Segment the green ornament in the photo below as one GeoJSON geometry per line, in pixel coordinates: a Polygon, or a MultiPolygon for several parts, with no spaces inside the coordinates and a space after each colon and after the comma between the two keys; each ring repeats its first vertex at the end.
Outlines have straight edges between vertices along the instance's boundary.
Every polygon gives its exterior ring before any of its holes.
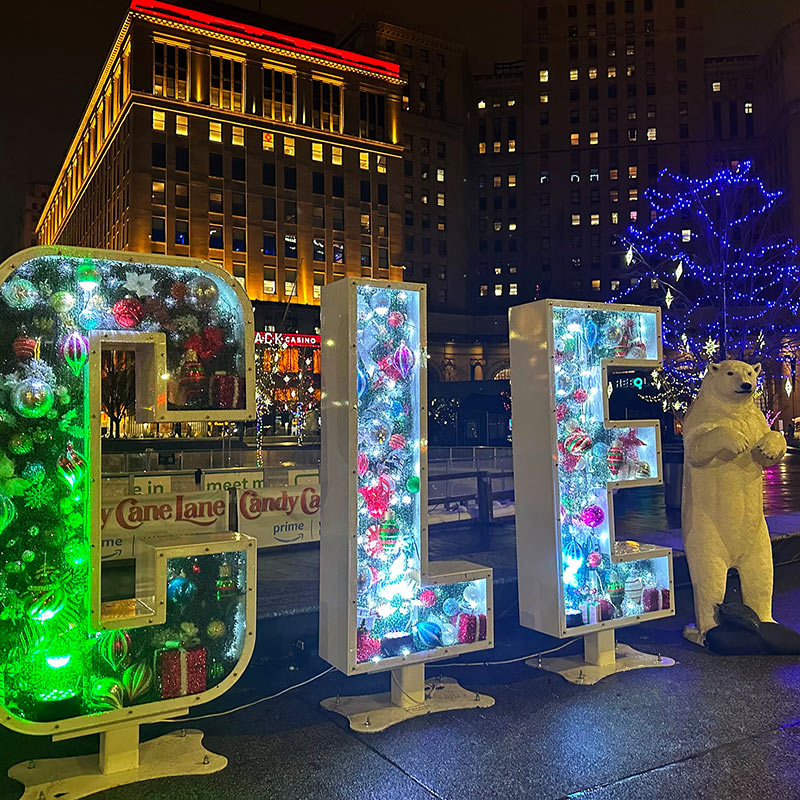
{"type": "Polygon", "coordinates": [[[94,680],[90,691],[88,700],[91,707],[94,712],[99,712],[115,710],[122,708],[124,703],[124,696],[125,692],[122,684],[118,681],[112,678],[99,678],[94,680]]]}
{"type": "Polygon", "coordinates": [[[50,431],[43,427],[39,426],[39,427],[34,428],[31,434],[34,442],[38,444],[42,444],[53,438],[50,431]]]}
{"type": "Polygon", "coordinates": [[[131,703],[146,693],[153,683],[153,673],[150,667],[143,663],[137,663],[126,668],[123,674],[122,683],[128,702],[131,703]]]}
{"type": "Polygon", "coordinates": [[[74,307],[76,303],[76,298],[71,292],[61,290],[54,293],[50,299],[50,306],[58,313],[64,315],[68,314],[74,307]]]}
{"type": "Polygon", "coordinates": [[[18,574],[22,573],[25,569],[25,565],[20,561],[10,561],[5,563],[4,568],[5,571],[10,574],[18,574]]]}
{"type": "Polygon", "coordinates": [[[67,562],[73,566],[78,567],[88,562],[89,550],[83,541],[74,540],[67,543],[64,548],[64,555],[67,562]]]}
{"type": "Polygon", "coordinates": [[[420,490],[420,477],[413,475],[407,479],[406,483],[406,487],[410,493],[418,493],[420,490]]]}
{"type": "Polygon", "coordinates": [[[208,666],[208,675],[211,682],[215,683],[219,681],[223,677],[224,673],[224,667],[220,662],[215,662],[208,666]]]}
{"type": "Polygon", "coordinates": [[[131,641],[129,633],[125,630],[118,629],[104,632],[98,637],[97,651],[100,657],[116,671],[128,659],[131,641]]]}
{"type": "Polygon", "coordinates": [[[79,264],[76,270],[76,276],[79,286],[87,292],[93,291],[97,286],[99,282],[99,272],[95,263],[91,258],[84,258],[79,264]]]}
{"type": "Polygon", "coordinates": [[[1,293],[3,298],[9,306],[17,310],[29,310],[35,305],[39,298],[39,292],[32,282],[26,279],[17,277],[7,281],[2,286],[1,293]]]}
{"type": "Polygon", "coordinates": [[[39,622],[44,622],[52,618],[62,610],[67,601],[68,597],[64,578],[57,569],[45,565],[39,568],[30,583],[24,599],[25,603],[25,611],[30,618],[39,622]]]}
{"type": "Polygon", "coordinates": [[[21,555],[22,560],[27,563],[31,563],[35,560],[36,556],[35,552],[28,550],[24,550],[21,555]]]}
{"type": "Polygon", "coordinates": [[[46,529],[43,533],[43,537],[46,543],[50,546],[59,546],[63,544],[67,537],[66,531],[61,527],[60,527],[46,529]]]}
{"type": "Polygon", "coordinates": [[[0,494],[0,534],[13,522],[16,517],[16,507],[14,502],[6,494],[0,494]]]}
{"type": "Polygon", "coordinates": [[[9,448],[14,455],[25,455],[31,453],[33,446],[30,436],[26,433],[16,433],[9,441],[9,448]]]}

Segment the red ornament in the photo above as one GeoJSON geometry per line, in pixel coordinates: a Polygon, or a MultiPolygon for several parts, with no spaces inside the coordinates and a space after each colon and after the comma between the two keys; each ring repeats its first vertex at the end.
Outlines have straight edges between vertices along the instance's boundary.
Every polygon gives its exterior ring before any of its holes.
{"type": "Polygon", "coordinates": [[[195,334],[187,339],[184,345],[184,349],[191,350],[196,352],[201,361],[206,362],[212,359],[222,348],[224,341],[222,330],[214,326],[209,326],[201,334],[195,334]]]}
{"type": "Polygon", "coordinates": [[[380,654],[381,646],[380,640],[370,636],[368,631],[364,630],[359,630],[357,634],[357,660],[359,663],[367,661],[380,654]]]}
{"type": "Polygon", "coordinates": [[[405,438],[400,434],[392,434],[389,439],[389,445],[391,449],[399,450],[404,448],[406,444],[405,438]]]}
{"type": "Polygon", "coordinates": [[[564,439],[564,446],[566,451],[574,455],[580,455],[589,450],[592,446],[592,440],[581,428],[576,428],[564,439]]]}
{"type": "Polygon", "coordinates": [[[363,475],[367,472],[369,465],[368,457],[363,453],[359,453],[357,457],[357,469],[359,477],[363,477],[363,475]]]}
{"type": "Polygon", "coordinates": [[[598,601],[598,603],[601,621],[606,621],[612,619],[614,616],[615,611],[614,606],[609,600],[603,598],[598,601]]]}
{"type": "Polygon", "coordinates": [[[564,404],[559,404],[556,408],[556,416],[557,422],[562,422],[565,418],[568,412],[567,406],[564,404]]]}
{"type": "Polygon", "coordinates": [[[401,326],[404,322],[405,318],[403,313],[398,311],[392,311],[388,316],[387,321],[389,325],[396,328],[401,326]]]}
{"type": "Polygon", "coordinates": [[[426,589],[421,592],[419,596],[419,600],[422,605],[427,608],[433,607],[436,603],[437,599],[436,595],[434,591],[430,589],[426,589]]]}
{"type": "Polygon", "coordinates": [[[586,560],[587,566],[591,569],[596,569],[600,567],[602,563],[602,554],[596,551],[588,554],[586,560]]]}
{"type": "Polygon", "coordinates": [[[588,395],[585,389],[579,388],[574,391],[573,396],[574,400],[579,403],[583,403],[587,401],[588,395]]]}
{"type": "Polygon", "coordinates": [[[170,294],[173,298],[179,302],[183,301],[187,293],[188,289],[186,284],[182,282],[176,281],[172,285],[170,289],[170,294]]]}
{"type": "Polygon", "coordinates": [[[373,525],[368,529],[366,542],[364,548],[368,556],[374,557],[383,552],[383,542],[380,536],[380,525],[373,525]]]}
{"type": "Polygon", "coordinates": [[[34,358],[36,347],[36,340],[32,338],[22,335],[13,340],[12,349],[15,355],[19,360],[24,361],[34,358]]]}
{"type": "Polygon", "coordinates": [[[377,361],[378,369],[384,374],[386,378],[397,381],[402,377],[401,374],[395,365],[392,359],[388,357],[384,357],[377,361]]]}
{"type": "Polygon", "coordinates": [[[358,491],[362,496],[367,506],[369,515],[375,518],[383,518],[388,509],[392,494],[391,486],[388,480],[385,476],[381,475],[377,483],[372,486],[359,488],[358,491]]]}
{"type": "Polygon", "coordinates": [[[126,297],[116,302],[112,307],[112,315],[119,326],[126,329],[135,327],[142,321],[143,313],[142,304],[136,298],[130,297],[126,297]]]}

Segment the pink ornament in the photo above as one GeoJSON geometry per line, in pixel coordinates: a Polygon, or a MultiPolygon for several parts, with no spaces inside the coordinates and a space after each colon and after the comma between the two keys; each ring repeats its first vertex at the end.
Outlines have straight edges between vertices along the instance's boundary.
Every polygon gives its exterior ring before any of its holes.
{"type": "Polygon", "coordinates": [[[89,339],[77,331],[73,331],[63,340],[62,347],[62,354],[67,364],[69,365],[76,377],[79,376],[82,369],[88,359],[89,353],[89,339]]]}
{"type": "Polygon", "coordinates": [[[374,525],[368,529],[367,535],[367,539],[364,545],[364,549],[369,557],[375,557],[382,553],[383,549],[383,542],[380,537],[380,525],[374,525]]]}
{"type": "Polygon", "coordinates": [[[393,362],[398,371],[404,379],[408,376],[415,364],[415,357],[413,352],[408,347],[405,342],[402,342],[396,351],[393,357],[393,362]]]}
{"type": "Polygon", "coordinates": [[[377,483],[372,486],[359,488],[358,491],[362,496],[366,504],[369,515],[375,518],[380,518],[384,517],[388,509],[392,494],[390,483],[385,476],[381,475],[377,483]]]}
{"type": "Polygon", "coordinates": [[[391,449],[397,450],[402,449],[406,446],[406,442],[405,437],[400,434],[392,434],[389,439],[389,445],[391,449]]]}
{"type": "Polygon", "coordinates": [[[565,418],[568,412],[567,406],[564,404],[559,404],[556,408],[556,416],[557,422],[562,422],[565,418]]]}
{"type": "Polygon", "coordinates": [[[591,569],[596,569],[600,567],[602,563],[602,554],[596,551],[588,554],[586,558],[587,566],[591,569]]]}
{"type": "Polygon", "coordinates": [[[377,364],[378,368],[386,378],[393,380],[399,380],[402,376],[392,359],[388,357],[385,357],[378,360],[377,364]]]}
{"type": "Polygon", "coordinates": [[[368,457],[363,453],[359,453],[357,457],[357,469],[359,477],[363,477],[363,476],[367,471],[369,464],[368,457]]]}
{"type": "Polygon", "coordinates": [[[574,400],[579,403],[583,403],[587,400],[588,396],[587,392],[583,388],[579,388],[574,391],[573,396],[574,400]]]}
{"type": "Polygon", "coordinates": [[[112,315],[117,323],[121,327],[126,329],[135,327],[142,321],[143,311],[140,301],[132,297],[126,297],[116,302],[111,309],[112,315]]]}
{"type": "Polygon", "coordinates": [[[602,524],[605,518],[605,513],[601,507],[596,505],[591,505],[583,510],[581,513],[581,521],[587,526],[591,528],[595,528],[602,524]]]}
{"type": "Polygon", "coordinates": [[[401,326],[404,322],[405,318],[402,312],[396,311],[392,311],[388,316],[387,321],[389,325],[396,328],[401,326]]]}
{"type": "Polygon", "coordinates": [[[426,589],[421,592],[419,596],[419,600],[422,605],[427,608],[433,607],[436,603],[437,599],[436,595],[434,591],[430,589],[426,589]]]}

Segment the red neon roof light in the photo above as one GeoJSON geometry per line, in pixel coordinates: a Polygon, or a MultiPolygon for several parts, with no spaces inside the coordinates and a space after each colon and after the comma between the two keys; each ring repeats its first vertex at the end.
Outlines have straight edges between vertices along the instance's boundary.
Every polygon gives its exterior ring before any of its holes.
{"type": "Polygon", "coordinates": [[[302,55],[334,62],[353,68],[392,77],[399,77],[399,65],[378,59],[328,46],[291,36],[270,31],[247,24],[225,19],[156,0],[131,0],[130,10],[172,21],[190,25],[211,31],[245,39],[269,46],[291,51],[302,55]]]}

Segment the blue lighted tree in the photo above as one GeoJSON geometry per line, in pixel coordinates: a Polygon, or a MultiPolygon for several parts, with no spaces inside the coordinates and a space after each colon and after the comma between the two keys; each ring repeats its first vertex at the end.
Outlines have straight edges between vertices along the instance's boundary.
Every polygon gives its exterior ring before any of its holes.
{"type": "MultiPolygon", "coordinates": [[[[663,170],[655,187],[643,193],[651,208],[647,219],[631,227],[623,243],[627,246],[626,261],[634,277],[613,300],[663,305],[664,309],[664,368],[653,377],[664,409],[681,415],[694,397],[709,362],[729,358],[763,361],[766,394],[774,390],[798,346],[798,309],[800,305],[800,271],[797,246],[781,228],[780,191],[770,192],[752,171],[750,162],[741,162],[702,181],[663,170]]],[[[766,411],[772,406],[771,398],[765,397],[766,411]]]]}

